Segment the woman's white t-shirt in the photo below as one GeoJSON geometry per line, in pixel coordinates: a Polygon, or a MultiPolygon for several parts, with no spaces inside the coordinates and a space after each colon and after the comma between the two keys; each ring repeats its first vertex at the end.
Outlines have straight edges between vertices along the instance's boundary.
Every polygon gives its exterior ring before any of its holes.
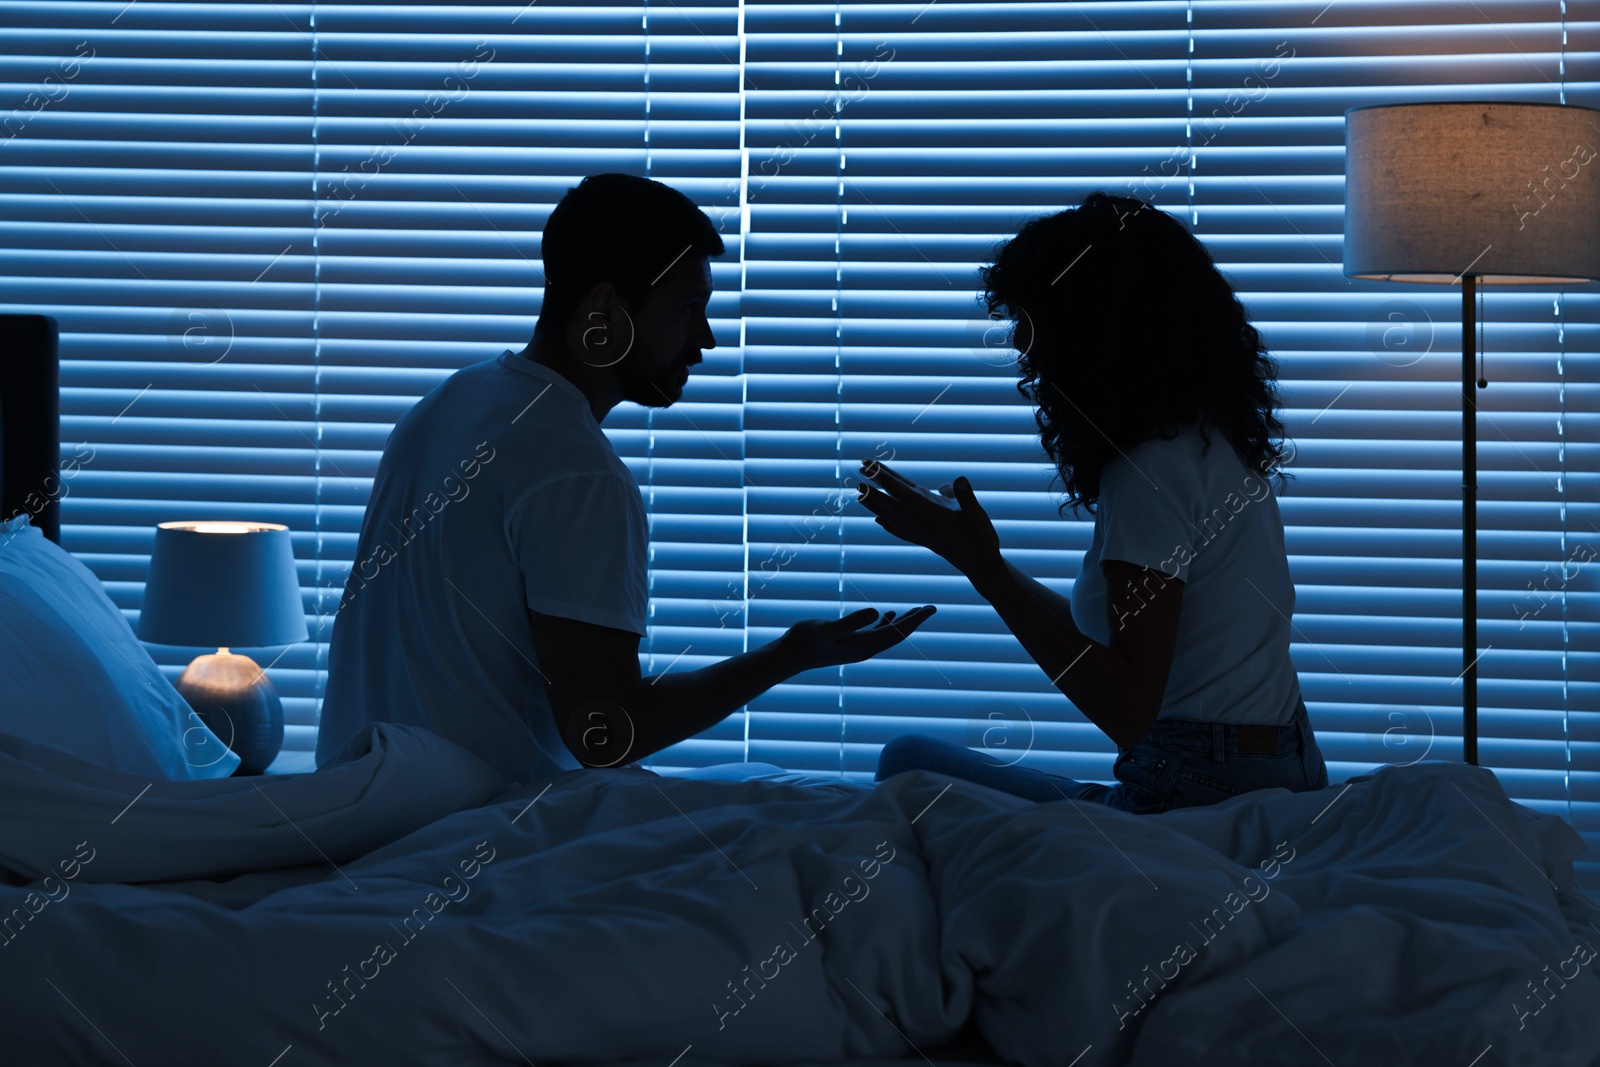
{"type": "Polygon", "coordinates": [[[1188,427],[1171,440],[1149,439],[1105,465],[1092,542],[1070,596],[1073,619],[1082,633],[1105,645],[1111,634],[1101,560],[1123,560],[1184,582],[1173,662],[1158,718],[1270,725],[1290,723],[1302,693],[1289,651],[1295,591],[1289,572],[1281,516],[1268,478],[1246,467],[1222,430],[1211,428],[1209,450],[1196,427],[1188,427]]]}

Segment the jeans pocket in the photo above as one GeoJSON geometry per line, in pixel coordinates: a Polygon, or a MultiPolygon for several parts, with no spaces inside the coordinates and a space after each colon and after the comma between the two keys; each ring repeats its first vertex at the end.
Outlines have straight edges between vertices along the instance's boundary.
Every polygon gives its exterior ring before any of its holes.
{"type": "Polygon", "coordinates": [[[1232,782],[1206,775],[1181,766],[1175,776],[1175,783],[1172,795],[1172,806],[1176,808],[1202,806],[1218,803],[1253,790],[1256,786],[1232,782]]]}
{"type": "Polygon", "coordinates": [[[1129,810],[1139,814],[1152,814],[1167,811],[1171,805],[1176,765],[1172,757],[1151,746],[1139,743],[1120,755],[1114,765],[1113,775],[1127,787],[1129,810]]]}
{"type": "Polygon", "coordinates": [[[1308,768],[1302,754],[1296,753],[1278,756],[1232,755],[1221,765],[1198,753],[1184,753],[1174,775],[1175,782],[1172,794],[1172,807],[1177,808],[1219,803],[1233,797],[1264,789],[1281,788],[1291,792],[1305,791],[1308,768]]]}

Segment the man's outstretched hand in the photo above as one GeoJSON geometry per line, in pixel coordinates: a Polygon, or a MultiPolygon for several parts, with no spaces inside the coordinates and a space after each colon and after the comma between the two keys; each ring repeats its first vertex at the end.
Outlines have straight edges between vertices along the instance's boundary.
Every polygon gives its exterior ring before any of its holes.
{"type": "Polygon", "coordinates": [[[935,607],[929,605],[912,609],[897,618],[892,610],[879,618],[875,608],[863,608],[835,620],[819,619],[803,620],[792,625],[777,642],[801,670],[859,662],[870,658],[900,642],[936,612],[935,607]]]}

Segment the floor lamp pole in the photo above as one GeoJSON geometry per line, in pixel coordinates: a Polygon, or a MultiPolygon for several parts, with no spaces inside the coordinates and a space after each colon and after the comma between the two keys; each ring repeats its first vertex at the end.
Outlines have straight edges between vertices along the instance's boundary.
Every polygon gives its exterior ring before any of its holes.
{"type": "Polygon", "coordinates": [[[1463,754],[1466,765],[1478,764],[1477,740],[1478,735],[1476,570],[1477,552],[1476,418],[1474,360],[1474,298],[1478,278],[1470,273],[1462,275],[1462,373],[1463,419],[1462,431],[1463,451],[1463,674],[1463,754]]]}

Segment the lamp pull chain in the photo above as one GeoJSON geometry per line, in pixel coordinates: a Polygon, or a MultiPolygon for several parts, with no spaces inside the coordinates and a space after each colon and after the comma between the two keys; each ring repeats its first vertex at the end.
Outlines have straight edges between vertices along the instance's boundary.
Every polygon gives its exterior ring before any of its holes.
{"type": "Polygon", "coordinates": [[[1478,310],[1478,348],[1479,370],[1476,384],[1478,389],[1485,389],[1488,385],[1485,374],[1483,332],[1484,328],[1483,301],[1483,288],[1480,284],[1477,290],[1478,310]]]}

